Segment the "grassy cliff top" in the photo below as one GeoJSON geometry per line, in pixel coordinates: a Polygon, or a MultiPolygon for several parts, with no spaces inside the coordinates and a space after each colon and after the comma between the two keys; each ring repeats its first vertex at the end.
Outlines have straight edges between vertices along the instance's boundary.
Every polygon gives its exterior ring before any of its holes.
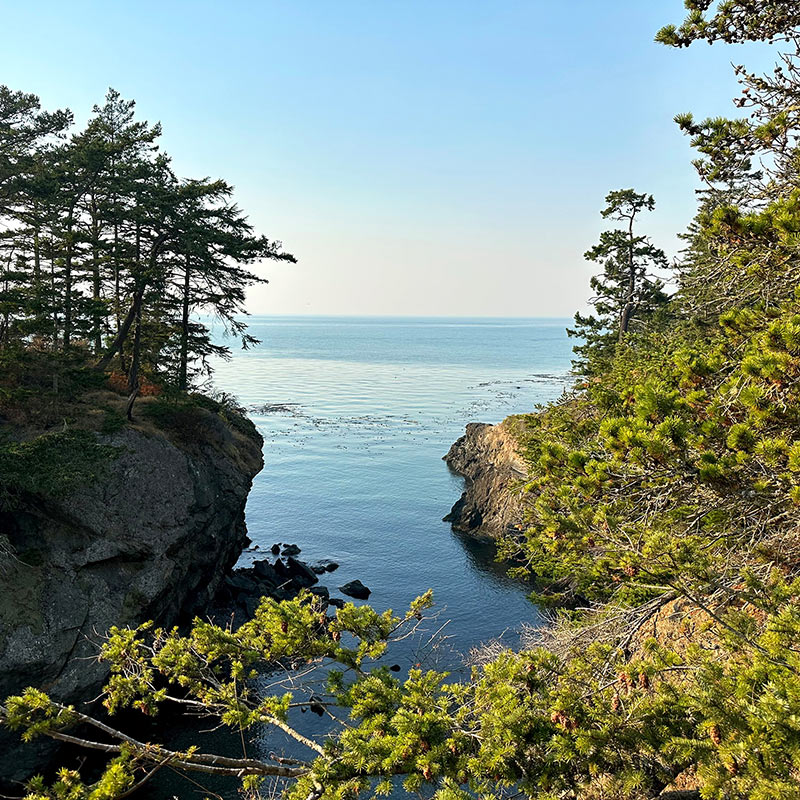
{"type": "Polygon", "coordinates": [[[146,382],[132,421],[125,419],[127,396],[124,381],[118,373],[97,371],[82,354],[58,354],[29,350],[0,356],[0,505],[11,508],[21,495],[61,496],[87,481],[98,479],[103,466],[115,455],[114,436],[127,429],[166,439],[192,457],[202,457],[204,449],[210,447],[232,459],[248,472],[260,465],[262,440],[255,427],[232,397],[220,394],[216,399],[198,392],[177,392],[146,382]]]}

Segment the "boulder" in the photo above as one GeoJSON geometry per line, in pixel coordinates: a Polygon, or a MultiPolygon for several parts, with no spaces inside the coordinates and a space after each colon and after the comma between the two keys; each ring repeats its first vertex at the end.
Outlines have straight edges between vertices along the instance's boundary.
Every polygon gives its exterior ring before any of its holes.
{"type": "Polygon", "coordinates": [[[280,582],[287,581],[292,577],[286,563],[279,559],[272,565],[280,582]]]}
{"type": "Polygon", "coordinates": [[[287,560],[287,568],[292,581],[306,587],[310,587],[317,583],[319,579],[312,569],[305,563],[297,560],[290,556],[287,560]]]}
{"type": "Polygon", "coordinates": [[[372,591],[359,580],[355,580],[347,583],[343,586],[339,587],[339,590],[344,594],[351,597],[364,600],[368,599],[372,591]]]}
{"type": "Polygon", "coordinates": [[[256,594],[259,590],[259,583],[255,579],[252,574],[247,574],[242,571],[238,571],[225,578],[225,583],[231,593],[235,596],[242,593],[249,594],[256,594]]]}
{"type": "Polygon", "coordinates": [[[252,568],[255,575],[258,579],[276,585],[282,581],[271,561],[254,561],[252,568]]]}

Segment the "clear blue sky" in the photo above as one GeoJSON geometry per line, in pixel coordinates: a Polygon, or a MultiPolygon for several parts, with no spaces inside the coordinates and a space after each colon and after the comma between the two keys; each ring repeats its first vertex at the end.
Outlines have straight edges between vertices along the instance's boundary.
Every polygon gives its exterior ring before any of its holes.
{"type": "Polygon", "coordinates": [[[688,144],[671,121],[676,112],[691,110],[699,116],[734,113],[731,60],[762,66],[771,63],[766,47],[697,46],[678,52],[652,43],[659,26],[683,18],[682,0],[526,0],[383,0],[119,1],[0,0],[0,83],[39,94],[47,107],[71,107],[81,122],[110,85],[135,100],[141,117],[164,124],[163,144],[182,176],[222,176],[236,185],[238,200],[261,231],[282,241],[300,260],[296,267],[265,265],[272,284],[252,292],[250,310],[267,313],[567,316],[587,301],[590,269],[581,258],[603,227],[598,213],[607,190],[632,187],[655,194],[658,206],[646,230],[671,254],[678,250],[675,236],[693,215],[695,179],[688,144]]]}

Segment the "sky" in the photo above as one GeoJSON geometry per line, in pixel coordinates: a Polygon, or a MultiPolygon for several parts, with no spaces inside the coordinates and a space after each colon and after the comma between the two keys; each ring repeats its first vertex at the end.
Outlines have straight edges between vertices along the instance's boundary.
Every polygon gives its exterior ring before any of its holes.
{"type": "Polygon", "coordinates": [[[660,26],[683,19],[682,0],[288,0],[138,0],[0,1],[0,83],[39,95],[45,108],[70,107],[82,123],[110,85],[136,102],[140,118],[163,123],[162,143],[179,175],[223,177],[236,186],[236,198],[260,232],[280,241],[299,259],[297,265],[264,264],[260,271],[271,282],[248,293],[250,312],[274,314],[567,317],[586,306],[593,267],[581,258],[605,226],[598,213],[609,190],[629,187],[656,196],[656,211],[643,220],[642,229],[672,257],[680,250],[677,236],[694,215],[696,181],[689,144],[671,120],[677,112],[692,111],[698,117],[735,114],[732,61],[764,70],[774,60],[766,45],[667,48],[652,41],[660,26]]]}

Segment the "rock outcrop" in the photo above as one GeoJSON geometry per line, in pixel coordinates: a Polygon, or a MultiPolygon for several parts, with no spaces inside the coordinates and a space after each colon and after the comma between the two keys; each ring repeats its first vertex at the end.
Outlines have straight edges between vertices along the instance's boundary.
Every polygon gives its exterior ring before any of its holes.
{"type": "MultiPolygon", "coordinates": [[[[0,557],[0,698],[34,685],[63,701],[81,703],[96,696],[106,676],[103,665],[94,660],[99,636],[112,625],[134,625],[150,619],[165,627],[208,605],[247,543],[244,510],[252,479],[262,467],[261,438],[250,422],[239,418],[233,426],[211,412],[189,439],[171,439],[156,430],[126,428],[101,440],[119,449],[99,480],[60,500],[30,500],[13,511],[0,514],[0,530],[9,541],[14,555],[0,557]]],[[[5,732],[0,733],[0,776],[7,782],[27,778],[42,757],[35,746],[20,747],[18,738],[5,732]]]]}
{"type": "Polygon", "coordinates": [[[444,458],[450,468],[465,478],[465,491],[444,520],[450,522],[456,530],[479,536],[495,538],[522,521],[521,493],[518,485],[527,477],[526,466],[519,454],[507,421],[498,425],[471,423],[467,425],[465,435],[456,441],[444,458]]]}

